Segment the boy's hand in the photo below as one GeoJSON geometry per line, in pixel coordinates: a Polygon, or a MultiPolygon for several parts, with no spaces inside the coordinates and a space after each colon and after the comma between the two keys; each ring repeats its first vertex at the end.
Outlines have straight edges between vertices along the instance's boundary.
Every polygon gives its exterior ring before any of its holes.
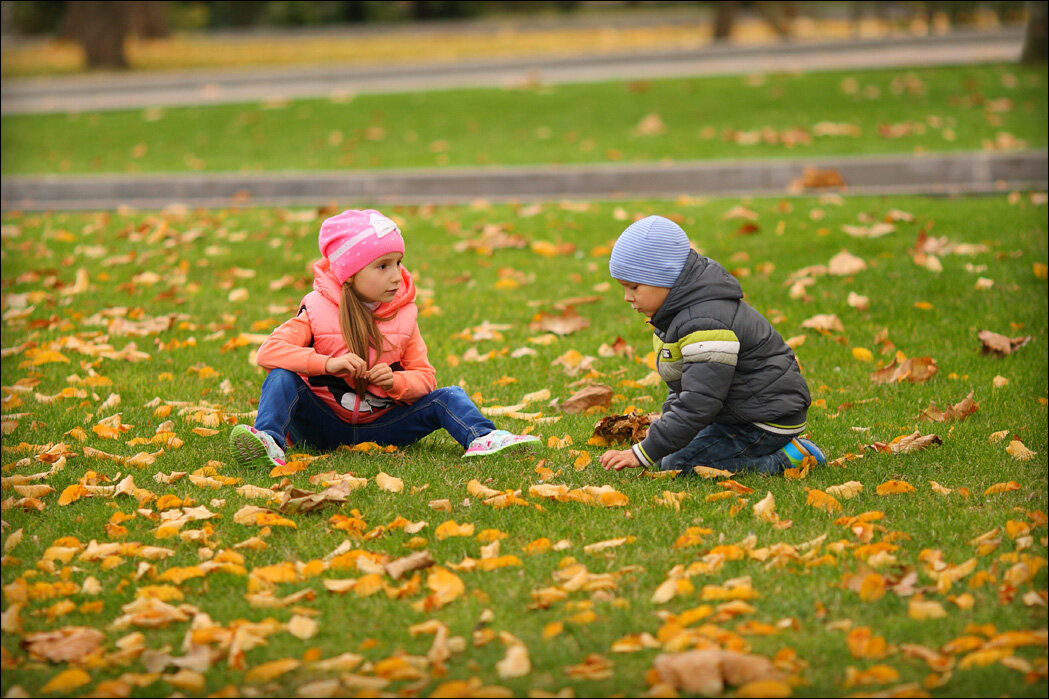
{"type": "Polygon", "coordinates": [[[600,460],[601,465],[607,470],[613,469],[619,471],[625,468],[641,468],[642,464],[638,460],[631,448],[626,450],[611,450],[607,451],[601,455],[600,460]]]}
{"type": "Polygon", "coordinates": [[[366,378],[371,383],[386,391],[392,390],[394,383],[394,372],[388,364],[380,363],[374,366],[366,372],[366,378]]]}
{"type": "Polygon", "coordinates": [[[368,371],[367,364],[364,359],[353,353],[348,353],[342,356],[329,358],[326,362],[325,367],[325,372],[332,375],[346,375],[353,378],[361,378],[366,376],[368,371]]]}

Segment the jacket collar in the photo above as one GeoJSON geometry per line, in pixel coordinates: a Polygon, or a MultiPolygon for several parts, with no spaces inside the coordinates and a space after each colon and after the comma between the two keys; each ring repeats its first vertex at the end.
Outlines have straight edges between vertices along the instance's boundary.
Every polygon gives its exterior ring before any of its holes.
{"type": "Polygon", "coordinates": [[[659,310],[651,318],[650,323],[661,332],[666,332],[675,317],[682,310],[703,301],[718,299],[739,300],[743,298],[743,292],[737,280],[717,262],[692,250],[689,255],[682,270],[659,310]]]}

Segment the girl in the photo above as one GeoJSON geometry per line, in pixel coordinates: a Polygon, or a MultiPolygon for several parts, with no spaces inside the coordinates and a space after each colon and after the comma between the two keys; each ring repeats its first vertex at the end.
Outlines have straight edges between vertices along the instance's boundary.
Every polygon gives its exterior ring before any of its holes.
{"type": "Polygon", "coordinates": [[[239,424],[231,431],[230,444],[238,465],[270,468],[284,463],[286,441],[326,450],[367,441],[405,447],[442,427],[466,449],[464,457],[482,456],[538,440],[536,436],[516,435],[499,429],[479,411],[462,389],[455,386],[436,389],[435,374],[417,324],[416,292],[412,276],[401,264],[405,248],[401,232],[393,221],[374,210],[348,210],[323,222],[318,241],[323,258],[314,264],[314,290],[303,298],[296,316],[279,326],[260,347],[256,363],[270,371],[263,384],[254,428],[239,424]]]}

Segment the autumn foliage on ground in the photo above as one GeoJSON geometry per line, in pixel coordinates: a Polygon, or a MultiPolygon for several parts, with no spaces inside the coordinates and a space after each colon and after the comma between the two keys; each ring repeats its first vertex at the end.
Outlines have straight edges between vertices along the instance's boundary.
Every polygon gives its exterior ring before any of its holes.
{"type": "Polygon", "coordinates": [[[1045,696],[1047,684],[1046,196],[1019,192],[977,199],[823,197],[761,201],[575,202],[497,206],[385,208],[406,231],[407,258],[420,290],[420,322],[442,385],[459,383],[500,426],[542,437],[534,452],[463,463],[460,447],[442,432],[402,451],[366,444],[327,453],[293,448],[287,465],[268,473],[238,470],[225,448],[231,426],[252,421],[263,374],[251,361],[265,334],[293,313],[309,285],[318,224],[329,211],[271,209],[4,215],[3,220],[3,550],[2,679],[4,695],[402,696],[820,696],[1045,696]],[[610,244],[631,219],[653,212],[672,217],[740,279],[750,301],[794,347],[813,392],[810,432],[830,458],[771,479],[702,467],[689,479],[652,472],[605,473],[595,460],[609,442],[641,436],[664,398],[643,319],[631,313],[606,275],[610,244]]]}

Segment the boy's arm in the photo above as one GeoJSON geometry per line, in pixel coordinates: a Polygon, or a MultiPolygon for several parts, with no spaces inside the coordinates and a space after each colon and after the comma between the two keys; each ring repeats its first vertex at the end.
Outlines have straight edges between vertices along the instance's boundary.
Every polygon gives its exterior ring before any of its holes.
{"type": "Polygon", "coordinates": [[[644,467],[652,466],[662,458],[683,448],[720,413],[733,379],[739,348],[738,339],[732,331],[724,328],[693,330],[680,340],[682,359],[681,390],[670,393],[660,418],[652,423],[645,439],[631,448],[635,456],[644,467]]]}
{"type": "Polygon", "coordinates": [[[312,346],[313,334],[306,311],[303,307],[298,314],[275,329],[258,350],[256,364],[266,369],[281,368],[308,376],[326,374],[325,368],[329,357],[315,351],[312,346]]]}

